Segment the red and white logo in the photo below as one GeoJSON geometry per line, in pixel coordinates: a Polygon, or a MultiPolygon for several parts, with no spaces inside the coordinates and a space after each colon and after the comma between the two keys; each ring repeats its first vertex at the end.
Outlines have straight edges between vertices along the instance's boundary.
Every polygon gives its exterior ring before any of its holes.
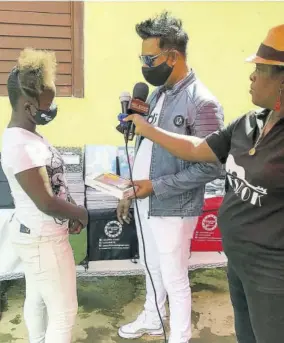
{"type": "Polygon", "coordinates": [[[214,231],[217,227],[217,216],[213,214],[207,214],[202,220],[202,228],[207,231],[214,231]]]}

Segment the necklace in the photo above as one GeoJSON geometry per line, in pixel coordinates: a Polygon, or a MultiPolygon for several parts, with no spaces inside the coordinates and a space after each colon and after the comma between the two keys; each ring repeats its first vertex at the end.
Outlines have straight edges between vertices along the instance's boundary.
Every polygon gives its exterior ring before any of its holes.
{"type": "Polygon", "coordinates": [[[267,119],[265,124],[262,129],[256,142],[253,147],[249,150],[249,154],[250,156],[254,156],[256,153],[256,149],[257,147],[260,143],[263,138],[263,135],[265,131],[265,129],[270,120],[271,117],[273,113],[273,111],[270,111],[270,112],[267,119]]]}

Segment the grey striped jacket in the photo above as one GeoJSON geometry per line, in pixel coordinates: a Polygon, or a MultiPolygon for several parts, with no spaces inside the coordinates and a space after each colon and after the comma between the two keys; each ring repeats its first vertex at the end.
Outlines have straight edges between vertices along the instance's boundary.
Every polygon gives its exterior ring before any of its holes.
{"type": "MultiPolygon", "coordinates": [[[[187,217],[200,215],[203,205],[205,184],[219,177],[221,173],[221,165],[217,164],[199,163],[193,163],[181,160],[175,157],[157,144],[153,144],[150,174],[150,179],[152,180],[154,192],[150,197],[149,206],[149,216],[174,216],[187,217]]],[[[171,89],[167,89],[163,86],[156,89],[149,97],[148,102],[150,105],[150,116],[162,92],[165,92],[165,98],[161,112],[159,117],[158,126],[165,130],[180,134],[192,135],[200,137],[205,137],[209,134],[223,127],[224,116],[222,107],[218,101],[204,85],[196,78],[195,74],[192,70],[187,77],[175,85],[171,89]]],[[[137,136],[135,147],[135,153],[139,148],[140,144],[143,137],[137,136]]]]}

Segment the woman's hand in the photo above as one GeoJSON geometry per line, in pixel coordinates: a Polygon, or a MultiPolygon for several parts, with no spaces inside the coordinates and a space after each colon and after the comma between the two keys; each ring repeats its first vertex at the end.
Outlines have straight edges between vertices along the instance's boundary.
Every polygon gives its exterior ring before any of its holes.
{"type": "Polygon", "coordinates": [[[81,222],[77,220],[70,220],[69,223],[68,227],[69,229],[69,233],[72,234],[80,234],[84,227],[83,226],[81,222]]]}
{"type": "Polygon", "coordinates": [[[128,116],[122,120],[125,122],[129,122],[131,121],[134,123],[135,127],[135,133],[138,135],[142,135],[142,137],[150,126],[151,128],[151,126],[143,116],[138,114],[137,114],[128,115],[128,116]]]}

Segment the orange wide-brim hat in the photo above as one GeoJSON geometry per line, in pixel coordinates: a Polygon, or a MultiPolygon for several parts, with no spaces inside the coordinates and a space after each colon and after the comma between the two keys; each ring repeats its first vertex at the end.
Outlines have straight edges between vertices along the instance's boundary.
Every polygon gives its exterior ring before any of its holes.
{"type": "Polygon", "coordinates": [[[247,62],[263,64],[284,66],[284,25],[279,25],[269,30],[268,34],[265,39],[261,44],[256,54],[246,59],[247,62]]]}

